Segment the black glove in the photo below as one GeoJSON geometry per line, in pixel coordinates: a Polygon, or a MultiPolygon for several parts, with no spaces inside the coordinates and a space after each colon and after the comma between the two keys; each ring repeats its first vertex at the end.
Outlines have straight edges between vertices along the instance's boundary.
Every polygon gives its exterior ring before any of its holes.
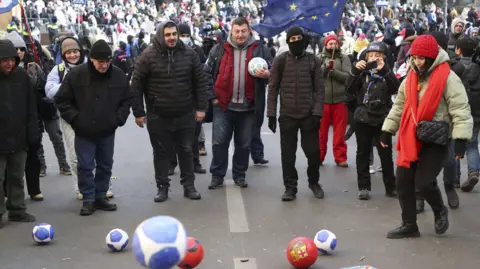
{"type": "Polygon", "coordinates": [[[320,125],[321,119],[323,117],[314,115],[312,116],[313,122],[314,123],[312,123],[316,130],[319,130],[320,129],[320,125]]]}
{"type": "Polygon", "coordinates": [[[385,145],[387,146],[385,147],[391,147],[392,145],[392,134],[387,132],[382,132],[381,136],[380,137],[380,142],[384,144],[385,145]]]}
{"type": "Polygon", "coordinates": [[[455,156],[458,157],[463,158],[465,154],[466,150],[466,140],[461,139],[458,139],[454,140],[454,148],[455,156]]]}
{"type": "Polygon", "coordinates": [[[276,117],[268,117],[268,126],[270,130],[274,133],[276,133],[276,129],[277,121],[276,117]]]}

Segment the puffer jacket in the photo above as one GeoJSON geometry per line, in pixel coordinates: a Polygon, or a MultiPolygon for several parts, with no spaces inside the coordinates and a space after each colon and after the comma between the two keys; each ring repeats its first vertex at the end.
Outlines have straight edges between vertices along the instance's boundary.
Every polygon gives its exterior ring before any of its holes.
{"type": "MultiPolygon", "coordinates": [[[[448,77],[443,96],[440,100],[439,105],[433,119],[435,121],[447,121],[450,125],[450,138],[457,139],[470,140],[472,136],[473,121],[466,91],[459,77],[452,71],[451,71],[448,77]]],[[[398,131],[406,98],[405,93],[405,88],[406,80],[404,80],[400,86],[395,102],[382,127],[382,131],[394,134],[398,131]]],[[[449,58],[447,52],[441,49],[435,61],[429,70],[429,76],[422,82],[421,89],[419,93],[419,102],[428,87],[428,84],[432,70],[442,63],[448,62],[449,58]]]]}
{"type": "Polygon", "coordinates": [[[340,53],[336,52],[334,58],[334,67],[329,73],[327,68],[328,62],[332,59],[332,55],[325,50],[325,47],[321,55],[322,67],[321,65],[322,74],[325,79],[324,84],[325,89],[324,104],[335,104],[345,102],[345,98],[346,90],[345,86],[351,67],[351,63],[349,57],[340,53]]]}
{"type": "Polygon", "coordinates": [[[403,65],[401,64],[405,63],[408,53],[414,40],[416,39],[416,35],[415,35],[407,37],[404,41],[403,39],[400,45],[397,58],[397,62],[398,66],[403,65]]]}
{"type": "Polygon", "coordinates": [[[277,111],[278,93],[280,93],[280,117],[289,117],[299,119],[313,115],[323,117],[323,112],[324,96],[325,92],[324,87],[324,79],[321,72],[321,60],[315,56],[315,69],[313,75],[314,85],[312,85],[311,66],[307,55],[296,57],[288,51],[279,55],[274,59],[269,82],[268,92],[267,117],[276,117],[277,111]],[[283,61],[285,68],[283,74],[280,73],[279,67],[283,61]]]}
{"type": "Polygon", "coordinates": [[[179,40],[173,49],[169,49],[164,39],[164,29],[167,22],[160,25],[153,41],[153,45],[146,48],[142,54],[138,57],[134,70],[132,81],[131,88],[135,96],[132,108],[135,117],[142,117],[146,115],[145,109],[143,101],[145,99],[148,111],[161,116],[168,117],[178,117],[191,113],[194,109],[197,111],[204,111],[206,106],[206,94],[207,80],[203,72],[203,66],[199,57],[194,50],[179,40]]]}

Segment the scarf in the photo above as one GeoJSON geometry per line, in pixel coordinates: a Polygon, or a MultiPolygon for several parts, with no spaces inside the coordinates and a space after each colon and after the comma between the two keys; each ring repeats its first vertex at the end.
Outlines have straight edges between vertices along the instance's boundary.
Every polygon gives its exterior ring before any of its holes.
{"type": "Polygon", "coordinates": [[[405,101],[401,119],[396,149],[399,153],[397,159],[397,166],[409,168],[411,163],[418,160],[418,154],[423,146],[416,136],[416,124],[424,120],[429,121],[433,120],[435,114],[444,91],[450,70],[449,64],[445,61],[434,69],[429,79],[427,87],[423,96],[418,103],[419,90],[418,74],[413,70],[409,70],[405,87],[405,101]]]}

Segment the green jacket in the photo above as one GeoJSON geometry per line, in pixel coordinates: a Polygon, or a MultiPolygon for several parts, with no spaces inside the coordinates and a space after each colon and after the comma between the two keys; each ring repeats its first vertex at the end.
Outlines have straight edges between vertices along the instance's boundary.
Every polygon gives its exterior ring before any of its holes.
{"type": "Polygon", "coordinates": [[[351,65],[349,57],[337,52],[334,59],[334,68],[328,73],[327,66],[329,62],[332,57],[324,48],[321,57],[322,66],[321,67],[322,73],[324,78],[325,90],[324,104],[335,104],[345,102],[346,92],[346,81],[350,75],[351,65]]]}
{"type": "MultiPolygon", "coordinates": [[[[436,121],[445,121],[450,123],[450,138],[469,140],[472,138],[473,121],[471,114],[466,91],[459,77],[452,71],[450,71],[442,99],[441,99],[433,120],[436,121]]],[[[401,84],[394,104],[383,124],[382,131],[394,134],[398,131],[405,100],[405,88],[406,78],[401,84]]],[[[441,49],[439,54],[429,71],[429,75],[422,83],[422,87],[419,93],[419,101],[424,94],[428,84],[432,70],[440,64],[449,61],[448,53],[441,49]]]]}

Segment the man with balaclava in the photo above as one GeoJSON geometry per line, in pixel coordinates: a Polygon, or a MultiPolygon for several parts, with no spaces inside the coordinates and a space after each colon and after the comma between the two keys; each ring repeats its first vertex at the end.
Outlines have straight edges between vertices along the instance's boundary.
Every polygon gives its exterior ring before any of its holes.
{"type": "Polygon", "coordinates": [[[267,113],[269,127],[272,132],[276,133],[277,117],[277,103],[280,96],[280,115],[278,119],[280,130],[282,168],[284,184],[286,189],[282,197],[282,201],[291,201],[296,199],[298,175],[295,165],[298,136],[298,131],[301,131],[301,146],[308,160],[307,174],[309,187],[317,199],[324,199],[324,192],[319,182],[320,155],[319,144],[319,137],[320,121],[324,112],[324,79],[321,73],[321,60],[312,54],[305,51],[305,35],[302,29],[295,26],[287,30],[287,40],[289,51],[279,54],[274,60],[269,83],[267,113]]]}
{"type": "Polygon", "coordinates": [[[137,59],[132,80],[131,88],[135,95],[133,106],[133,113],[136,118],[136,124],[142,128],[148,120],[147,127],[154,154],[154,164],[157,193],[154,198],[154,202],[163,202],[167,200],[170,186],[170,180],[168,176],[170,161],[177,148],[181,176],[181,185],[183,185],[185,197],[192,200],[198,200],[202,197],[197,191],[194,185],[195,178],[192,145],[194,137],[196,122],[204,120],[206,107],[205,90],[207,81],[200,58],[194,50],[179,40],[179,32],[178,27],[173,21],[166,21],[158,26],[156,35],[153,41],[153,45],[148,47],[137,59]],[[145,111],[144,98],[146,105],[147,111],[145,111]]]}

